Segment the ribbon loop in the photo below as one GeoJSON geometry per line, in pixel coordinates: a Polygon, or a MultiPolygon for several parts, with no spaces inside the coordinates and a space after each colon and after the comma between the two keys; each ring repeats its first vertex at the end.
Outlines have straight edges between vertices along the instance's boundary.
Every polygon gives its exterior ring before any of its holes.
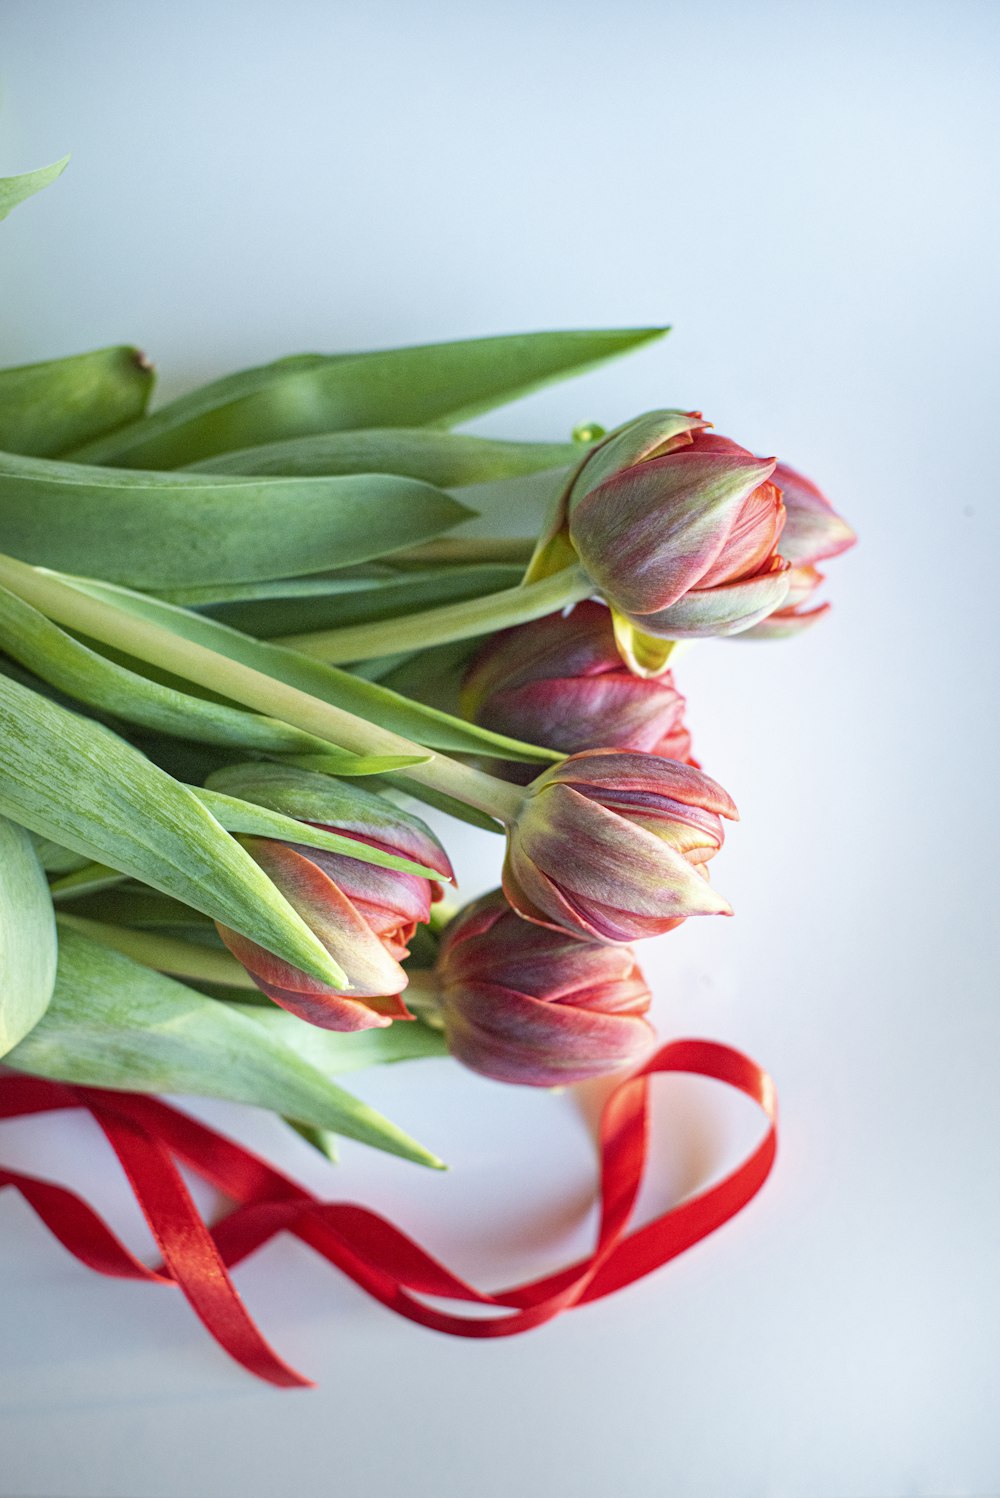
{"type": "Polygon", "coordinates": [[[567,1309],[604,1297],[640,1279],[722,1226],[758,1193],[771,1170],[776,1152],[776,1098],[770,1076],[742,1053],[713,1041],[681,1040],[666,1044],[609,1095],[601,1120],[600,1226],[594,1252],[557,1273],[496,1293],[481,1292],[458,1277],[385,1218],[356,1203],[323,1202],[250,1151],[157,1098],[50,1082],[27,1076],[0,1075],[0,1120],[67,1108],[87,1108],[100,1125],[116,1153],[164,1260],[153,1269],[139,1262],[84,1201],[60,1185],[0,1167],[0,1186],[17,1189],[57,1239],[86,1266],[105,1275],[176,1284],[218,1344],[252,1374],[281,1388],[309,1386],[265,1341],[234,1286],[228,1270],[283,1231],[294,1234],[391,1311],[448,1335],[481,1338],[514,1335],[542,1324],[567,1309]],[[719,1081],[748,1095],[768,1119],[768,1133],[747,1159],[722,1180],[631,1233],[627,1232],[646,1166],[650,1077],[666,1073],[687,1073],[719,1081]],[[211,1228],[203,1221],[177,1168],[180,1160],[237,1204],[211,1228]],[[489,1318],[442,1311],[423,1303],[423,1295],[495,1309],[489,1318]]]}

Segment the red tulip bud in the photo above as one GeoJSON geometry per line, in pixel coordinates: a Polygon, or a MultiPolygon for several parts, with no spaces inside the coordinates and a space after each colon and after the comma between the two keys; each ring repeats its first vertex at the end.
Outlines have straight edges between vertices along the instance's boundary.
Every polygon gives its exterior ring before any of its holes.
{"type": "Polygon", "coordinates": [[[512,906],[529,919],[603,942],[624,943],[670,930],[690,915],[731,913],[728,904],[708,886],[706,864],[724,842],[722,818],[736,819],[736,808],[724,790],[697,769],[656,755],[618,750],[597,750],[571,756],[527,786],[523,806],[510,828],[502,885],[512,906]]]}
{"type": "MultiPolygon", "coordinates": [[[[461,709],[470,720],[493,731],[569,753],[600,747],[639,749],[684,761],[690,757],[690,737],[683,723],[684,699],[677,691],[669,671],[655,679],[639,679],[624,666],[617,650],[610,613],[602,604],[584,600],[567,615],[556,614],[499,632],[488,640],[473,657],[462,684],[461,709]]],[[[527,766],[526,777],[535,772],[527,766]]]]}
{"type": "MultiPolygon", "coordinates": [[[[386,1026],[395,1018],[411,1018],[400,996],[408,981],[401,964],[417,925],[428,920],[432,903],[442,896],[436,881],[308,846],[255,837],[242,839],[245,846],[350,978],[349,993],[330,988],[229,928],[218,926],[222,939],[261,989],[278,1004],[321,1028],[347,1031],[386,1026]]],[[[370,793],[325,777],[276,765],[247,765],[215,773],[208,782],[213,788],[271,808],[438,871],[445,880],[453,877],[448,857],[430,830],[419,820],[370,793]]]]}
{"type": "Polygon", "coordinates": [[[525,922],[515,914],[499,889],[466,907],[445,930],[435,968],[441,1014],[451,1052],[469,1068],[501,1081],[546,1087],[575,1082],[637,1064],[650,1051],[656,1035],[643,1016],[650,1005],[650,994],[631,950],[582,941],[562,932],[525,922]]]}

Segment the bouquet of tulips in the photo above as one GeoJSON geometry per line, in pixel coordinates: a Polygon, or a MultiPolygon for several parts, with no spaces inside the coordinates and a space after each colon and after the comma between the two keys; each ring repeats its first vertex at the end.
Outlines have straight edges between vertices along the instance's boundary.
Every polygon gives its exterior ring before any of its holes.
{"type": "MultiPolygon", "coordinates": [[[[640,1066],[657,1045],[634,943],[729,908],[707,877],[736,807],[696,760],[671,667],[680,642],[718,636],[767,639],[798,633],[820,619],[818,564],[853,544],[853,533],[810,479],[717,433],[697,410],[654,410],[608,433],[591,425],[556,443],[487,440],[451,429],[525,393],[647,343],[666,329],[539,333],[336,356],[300,355],[228,376],[147,413],[154,370],[137,350],[121,346],[0,372],[0,1091],[25,1075],[82,1089],[229,1098],[273,1110],[327,1153],[340,1134],[430,1166],[438,1157],[333,1080],[363,1066],[446,1054],[501,1082],[549,1087],[640,1066]],[[461,908],[448,851],[421,816],[422,805],[504,836],[499,888],[461,908]]],[[[58,175],[59,166],[0,181],[0,216],[58,175]]]]}

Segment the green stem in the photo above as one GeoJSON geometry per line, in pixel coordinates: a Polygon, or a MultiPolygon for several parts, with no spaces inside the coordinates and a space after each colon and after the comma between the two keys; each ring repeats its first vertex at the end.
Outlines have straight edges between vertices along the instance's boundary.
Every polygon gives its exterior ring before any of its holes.
{"type": "MultiPolygon", "coordinates": [[[[58,574],[0,555],[0,583],[55,621],[146,662],[201,685],[233,701],[300,728],[352,753],[398,756],[427,756],[425,747],[208,648],[80,591],[58,574]]],[[[426,762],[401,768],[399,773],[474,807],[509,825],[519,811],[524,792],[479,770],[436,753],[426,762]]]]}
{"type": "Polygon", "coordinates": [[[178,977],[204,981],[242,989],[256,990],[256,985],[236,959],[227,952],[186,942],[176,938],[111,925],[66,913],[60,912],[57,917],[58,924],[80,932],[150,968],[178,977]]]}
{"type": "Polygon", "coordinates": [[[407,965],[405,969],[408,981],[404,994],[406,1005],[421,1022],[435,1029],[443,1029],[440,1011],[438,979],[432,969],[419,969],[407,965]]]}
{"type": "Polygon", "coordinates": [[[466,601],[436,607],[408,617],[282,637],[272,642],[331,663],[353,662],[396,653],[402,645],[408,652],[475,636],[542,617],[587,598],[595,587],[579,567],[569,566],[538,581],[466,601]]]}

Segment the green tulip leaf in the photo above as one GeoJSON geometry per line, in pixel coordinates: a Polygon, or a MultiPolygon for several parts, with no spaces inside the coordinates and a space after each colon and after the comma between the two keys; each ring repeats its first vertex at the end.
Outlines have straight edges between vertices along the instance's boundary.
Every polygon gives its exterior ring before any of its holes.
{"type": "Polygon", "coordinates": [[[22,1072],[81,1085],[129,1091],[207,1096],[252,1104],[343,1135],[423,1165],[440,1167],[440,1160],[377,1112],[337,1086],[278,1034],[248,1017],[252,1007],[222,1003],[139,964],[68,925],[61,925],[58,973],[52,1000],[44,1017],[4,1061],[22,1072]]]}
{"type": "Polygon", "coordinates": [[[264,479],[112,470],[0,452],[0,549],[34,564],[92,575],[143,588],[264,579],[350,565],[431,539],[473,514],[453,497],[420,481],[388,475],[360,475],[325,478],[264,479]]]}
{"type": "Polygon", "coordinates": [[[331,432],[227,452],[188,466],[194,471],[261,476],[308,476],[362,473],[390,473],[419,479],[446,489],[525,475],[574,463],[583,455],[583,447],[574,443],[535,443],[504,441],[418,428],[375,428],[367,430],[331,432]]]}
{"type": "Polygon", "coordinates": [[[335,356],[308,355],[293,357],[225,377],[164,406],[152,416],[78,449],[74,456],[87,462],[142,468],[174,468],[225,453],[306,436],[379,427],[454,426],[559,379],[577,374],[662,336],[666,328],[532,333],[335,356]]]}
{"type": "Polygon", "coordinates": [[[70,158],[67,156],[50,165],[22,174],[6,177],[0,177],[0,220],[4,219],[17,206],[55,181],[63,172],[70,158]]]}
{"type": "MultiPolygon", "coordinates": [[[[275,839],[330,851],[370,864],[435,880],[441,880],[440,872],[407,858],[392,854],[351,837],[339,835],[264,806],[212,789],[191,787],[192,791],[227,831],[244,835],[275,839]]],[[[247,765],[238,767],[258,776],[269,770],[306,778],[305,772],[277,765],[247,765]]],[[[323,787],[335,785],[324,776],[316,776],[323,787]]],[[[315,797],[314,804],[318,813],[320,797],[315,797]]],[[[303,818],[314,813],[300,812],[303,818]]],[[[335,820],[331,808],[330,819],[335,820]]]]}
{"type": "Polygon", "coordinates": [[[0,816],[0,1058],[4,1056],[30,1032],[44,1014],[52,996],[56,970],[56,935],[52,903],[45,876],[28,831],[0,816]]]}
{"type": "MultiPolygon", "coordinates": [[[[391,574],[366,580],[351,578],[349,587],[337,587],[333,579],[311,587],[312,580],[290,580],[279,594],[277,584],[269,584],[270,596],[248,601],[214,601],[207,606],[214,618],[261,638],[378,621],[396,617],[405,621],[409,614],[447,603],[461,602],[516,586],[523,575],[523,566],[473,564],[391,574]]],[[[198,605],[200,600],[169,593],[171,601],[198,605]]]]}
{"type": "Polygon", "coordinates": [[[348,977],[241,845],[225,831],[194,794],[101,724],[70,712],[10,680],[0,677],[0,813],[92,860],[115,868],[210,915],[324,982],[340,988],[348,987],[348,977]]]}
{"type": "Polygon", "coordinates": [[[56,360],[0,370],[0,451],[51,458],[80,443],[112,431],[144,413],[155,379],[152,367],[140,350],[122,345],[56,360]]]}

